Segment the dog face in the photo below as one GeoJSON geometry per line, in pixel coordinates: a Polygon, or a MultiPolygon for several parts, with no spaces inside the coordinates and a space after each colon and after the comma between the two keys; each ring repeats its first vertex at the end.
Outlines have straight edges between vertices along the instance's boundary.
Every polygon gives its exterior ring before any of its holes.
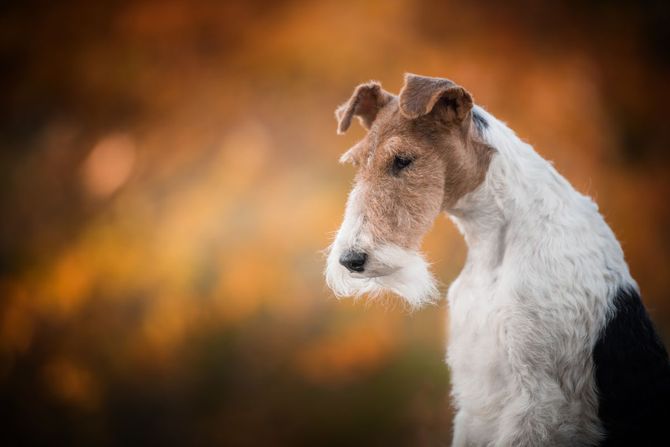
{"type": "Polygon", "coordinates": [[[435,282],[424,259],[418,251],[422,238],[442,210],[448,210],[464,195],[482,182],[488,165],[490,151],[476,136],[472,124],[472,98],[466,90],[446,79],[430,78],[407,74],[403,89],[397,97],[383,90],[379,83],[374,82],[358,85],[349,101],[337,109],[338,133],[345,133],[355,116],[368,131],[365,137],[341,157],[340,161],[353,163],[358,168],[353,189],[350,193],[343,222],[330,249],[326,271],[327,283],[338,296],[372,294],[388,289],[403,297],[413,307],[431,300],[436,294],[435,282]]]}

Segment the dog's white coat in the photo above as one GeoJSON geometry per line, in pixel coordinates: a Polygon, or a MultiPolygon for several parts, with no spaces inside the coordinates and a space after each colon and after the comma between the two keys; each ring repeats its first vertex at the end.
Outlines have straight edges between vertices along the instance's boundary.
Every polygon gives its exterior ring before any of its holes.
{"type": "Polygon", "coordinates": [[[618,242],[591,199],[580,194],[546,161],[502,123],[482,109],[476,108],[489,124],[483,136],[496,151],[483,184],[475,191],[463,197],[449,213],[465,237],[468,247],[466,265],[449,290],[449,332],[448,361],[457,413],[454,423],[454,446],[572,446],[597,444],[602,433],[597,414],[597,398],[592,357],[593,348],[611,310],[613,296],[621,285],[634,285],[618,242]]]}

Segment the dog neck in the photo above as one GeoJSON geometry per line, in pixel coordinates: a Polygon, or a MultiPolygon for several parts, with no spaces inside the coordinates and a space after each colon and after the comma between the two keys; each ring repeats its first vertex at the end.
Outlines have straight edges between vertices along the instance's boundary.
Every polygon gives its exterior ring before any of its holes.
{"type": "Polygon", "coordinates": [[[541,232],[547,223],[558,222],[564,218],[560,213],[574,207],[579,209],[579,213],[598,214],[597,209],[591,201],[575,191],[569,183],[545,160],[536,153],[531,146],[519,139],[513,131],[483,109],[475,107],[476,117],[486,123],[485,129],[480,126],[481,137],[495,150],[483,181],[476,189],[462,197],[446,211],[464,236],[468,247],[468,265],[475,265],[479,268],[494,269],[502,263],[513,243],[518,249],[521,245],[536,244],[543,236],[541,232]],[[510,234],[517,236],[511,239],[510,234]]]}
{"type": "MultiPolygon", "coordinates": [[[[505,237],[510,221],[495,196],[486,179],[477,189],[461,198],[454,207],[450,208],[447,213],[463,235],[468,247],[468,256],[466,265],[475,266],[487,270],[493,270],[502,263],[507,248],[505,237]]],[[[491,164],[496,163],[495,156],[491,164]]]]}

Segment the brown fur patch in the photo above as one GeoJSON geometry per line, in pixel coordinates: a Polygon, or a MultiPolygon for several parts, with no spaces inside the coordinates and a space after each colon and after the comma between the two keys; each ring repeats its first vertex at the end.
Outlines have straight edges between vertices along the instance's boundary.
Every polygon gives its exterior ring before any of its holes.
{"type": "MultiPolygon", "coordinates": [[[[452,207],[462,196],[476,188],[484,180],[493,150],[480,139],[472,124],[471,112],[472,100],[468,92],[451,81],[408,75],[399,99],[389,93],[384,105],[375,111],[373,120],[369,122],[369,131],[365,138],[345,154],[346,161],[353,161],[359,166],[356,181],[361,190],[364,224],[375,239],[415,250],[439,213],[452,207]],[[393,168],[396,157],[412,162],[399,171],[393,168]]],[[[341,119],[345,118],[352,106],[350,99],[341,119]]],[[[340,121],[340,128],[348,128],[340,121]]]]}
{"type": "Polygon", "coordinates": [[[338,121],[338,133],[342,134],[350,127],[353,116],[359,117],[363,126],[367,129],[369,129],[379,110],[385,106],[393,96],[382,89],[380,84],[376,81],[371,81],[367,83],[361,84],[357,87],[349,100],[345,103],[338,107],[335,113],[338,121]]]}
{"type": "Polygon", "coordinates": [[[405,74],[405,84],[400,93],[400,108],[403,114],[411,119],[430,113],[439,101],[447,102],[450,106],[443,109],[448,115],[445,119],[462,121],[468,116],[473,104],[472,96],[462,87],[447,79],[420,76],[409,73],[405,74]]]}

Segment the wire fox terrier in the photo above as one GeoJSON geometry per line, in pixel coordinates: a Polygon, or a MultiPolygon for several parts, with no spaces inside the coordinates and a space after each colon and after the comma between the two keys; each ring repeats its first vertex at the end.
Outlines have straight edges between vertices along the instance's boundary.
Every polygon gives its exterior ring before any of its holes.
{"type": "Polygon", "coordinates": [[[469,249],[465,267],[448,290],[449,326],[447,362],[451,370],[452,395],[457,412],[454,421],[453,446],[544,446],[655,445],[665,438],[670,420],[670,362],[639,297],[638,286],[631,277],[620,244],[591,199],[577,192],[553,167],[503,123],[477,105],[465,89],[449,80],[408,74],[399,96],[386,92],[377,81],[358,85],[349,101],[337,108],[338,133],[345,133],[355,116],[368,131],[366,136],[339,159],[359,167],[354,186],[348,198],[344,220],[331,247],[326,268],[327,283],[337,296],[372,294],[389,289],[415,307],[435,300],[438,291],[427,264],[418,250],[422,238],[440,213],[445,210],[464,236],[469,249]]]}

